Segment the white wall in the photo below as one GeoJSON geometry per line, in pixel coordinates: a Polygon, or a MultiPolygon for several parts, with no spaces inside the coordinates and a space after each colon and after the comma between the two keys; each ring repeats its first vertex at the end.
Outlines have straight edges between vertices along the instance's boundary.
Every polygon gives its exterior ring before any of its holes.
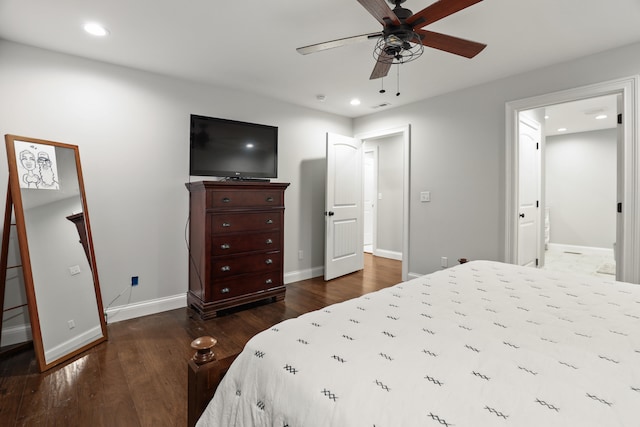
{"type": "Polygon", "coordinates": [[[611,249],[616,239],[616,198],[617,160],[616,156],[617,132],[616,128],[596,131],[575,133],[563,135],[547,136],[545,149],[546,167],[546,206],[550,208],[550,243],[611,249]]]}
{"type": "Polygon", "coordinates": [[[355,119],[354,130],[357,134],[411,124],[411,163],[409,273],[426,273],[440,269],[440,257],[447,256],[450,264],[457,258],[504,260],[505,160],[505,103],[538,95],[634,75],[640,73],[640,43],[628,46],[451,93],[355,119]],[[430,190],[432,202],[420,204],[419,192],[430,190]]]}
{"type": "MultiPolygon", "coordinates": [[[[349,135],[353,134],[350,119],[299,107],[236,90],[208,86],[47,51],[0,40],[0,132],[63,142],[79,146],[99,277],[105,306],[124,290],[128,293],[112,304],[116,306],[184,295],[187,289],[188,256],[185,241],[185,229],[188,213],[188,193],[184,185],[188,180],[189,117],[191,113],[279,126],[279,181],[292,183],[286,192],[284,269],[292,278],[311,274],[311,268],[323,264],[324,222],[324,184],[325,132],[331,132],[349,135]],[[139,276],[141,283],[128,294],[131,276],[139,276]],[[298,260],[299,249],[304,251],[304,260],[298,260]]],[[[7,175],[6,171],[0,175],[0,188],[7,188],[7,175]]],[[[6,164],[6,150],[0,150],[0,164],[6,164]]]]}

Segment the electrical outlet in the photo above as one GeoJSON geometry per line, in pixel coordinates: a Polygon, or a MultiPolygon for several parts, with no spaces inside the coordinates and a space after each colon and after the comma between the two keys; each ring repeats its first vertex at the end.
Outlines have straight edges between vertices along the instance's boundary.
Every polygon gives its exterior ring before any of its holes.
{"type": "Polygon", "coordinates": [[[446,257],[441,257],[441,267],[446,268],[448,265],[448,258],[446,257]]]}
{"type": "Polygon", "coordinates": [[[301,260],[304,258],[303,250],[299,250],[298,253],[298,259],[301,260]]]}
{"type": "Polygon", "coordinates": [[[75,328],[75,324],[74,320],[70,320],[69,319],[68,324],[69,329],[73,329],[75,328]]]}
{"type": "Polygon", "coordinates": [[[81,270],[79,266],[77,265],[69,267],[70,276],[71,275],[75,275],[80,274],[81,270]]]}
{"type": "Polygon", "coordinates": [[[139,277],[137,276],[132,276],[131,279],[131,286],[137,286],[139,282],[139,277]]]}

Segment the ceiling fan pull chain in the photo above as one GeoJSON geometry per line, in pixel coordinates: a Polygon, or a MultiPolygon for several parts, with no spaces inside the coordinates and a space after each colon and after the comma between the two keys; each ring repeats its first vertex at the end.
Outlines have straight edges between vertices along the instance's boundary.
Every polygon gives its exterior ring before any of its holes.
{"type": "Polygon", "coordinates": [[[399,64],[395,67],[397,67],[397,91],[396,96],[399,96],[400,94],[400,64],[399,64]]]}
{"type": "Polygon", "coordinates": [[[379,92],[379,93],[384,94],[386,92],[384,88],[384,78],[379,79],[381,80],[381,88],[379,92]]]}

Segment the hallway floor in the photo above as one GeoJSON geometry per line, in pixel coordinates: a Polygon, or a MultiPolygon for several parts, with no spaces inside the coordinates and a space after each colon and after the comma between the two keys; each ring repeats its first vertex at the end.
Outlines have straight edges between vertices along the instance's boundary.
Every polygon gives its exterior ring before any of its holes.
{"type": "Polygon", "coordinates": [[[591,250],[588,248],[569,248],[555,245],[551,245],[545,252],[545,260],[544,269],[555,271],[562,271],[599,276],[611,279],[615,279],[615,263],[613,251],[599,250],[591,250]]]}

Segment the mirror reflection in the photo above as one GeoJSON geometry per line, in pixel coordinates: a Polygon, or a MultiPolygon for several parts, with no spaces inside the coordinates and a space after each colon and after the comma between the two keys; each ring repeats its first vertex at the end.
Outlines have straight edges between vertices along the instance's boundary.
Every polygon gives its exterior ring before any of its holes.
{"type": "Polygon", "coordinates": [[[23,214],[28,261],[26,263],[22,240],[20,244],[23,266],[29,268],[24,268],[25,284],[29,296],[29,286],[33,287],[33,301],[29,301],[29,308],[36,353],[41,347],[41,369],[47,368],[94,343],[106,340],[106,325],[102,316],[102,306],[92,254],[90,233],[85,212],[86,207],[77,147],[37,140],[14,138],[12,150],[8,146],[9,162],[14,160],[15,168],[11,168],[10,181],[18,226],[20,225],[19,216],[23,214]],[[18,187],[19,197],[14,193],[18,187]],[[34,327],[34,321],[38,323],[38,327],[34,327]],[[12,160],[10,151],[14,151],[12,160]]]}

